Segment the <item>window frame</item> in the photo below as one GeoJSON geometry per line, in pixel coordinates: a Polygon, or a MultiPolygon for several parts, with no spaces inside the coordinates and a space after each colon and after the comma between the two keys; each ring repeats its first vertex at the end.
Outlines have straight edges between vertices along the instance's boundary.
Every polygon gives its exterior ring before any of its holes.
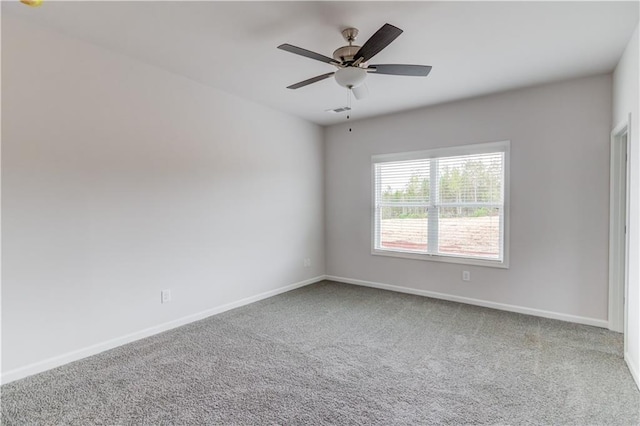
{"type": "MultiPolygon", "coordinates": [[[[510,189],[510,140],[472,144],[460,146],[443,147],[426,150],[372,155],[371,159],[371,235],[371,254],[375,255],[418,260],[423,260],[459,264],[509,269],[509,261],[510,189]],[[376,164],[387,162],[403,161],[490,153],[495,152],[504,152],[503,183],[504,192],[503,197],[502,218],[503,222],[502,231],[502,260],[478,259],[447,254],[418,253],[377,248],[380,233],[378,227],[376,203],[377,189],[380,183],[376,181],[376,164]]],[[[432,206],[438,203],[429,200],[432,206]]],[[[432,232],[428,237],[433,238],[432,232]]],[[[433,174],[435,170],[429,170],[433,174]]]]}

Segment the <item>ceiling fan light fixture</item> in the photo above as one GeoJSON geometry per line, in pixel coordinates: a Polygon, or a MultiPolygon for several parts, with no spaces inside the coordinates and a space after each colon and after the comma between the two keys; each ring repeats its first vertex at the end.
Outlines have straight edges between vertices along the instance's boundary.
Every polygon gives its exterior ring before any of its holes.
{"type": "Polygon", "coordinates": [[[357,67],[345,67],[347,68],[342,68],[335,72],[335,79],[338,84],[343,87],[350,89],[360,86],[364,81],[366,77],[367,73],[364,69],[357,67]]]}

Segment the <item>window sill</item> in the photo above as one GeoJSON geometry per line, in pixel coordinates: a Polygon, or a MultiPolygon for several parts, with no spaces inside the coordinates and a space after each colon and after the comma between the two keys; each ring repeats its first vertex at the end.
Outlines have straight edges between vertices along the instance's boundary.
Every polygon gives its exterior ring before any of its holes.
{"type": "Polygon", "coordinates": [[[476,259],[441,255],[434,255],[411,252],[407,252],[373,249],[371,253],[372,255],[393,257],[417,260],[440,262],[466,265],[490,267],[494,268],[507,269],[509,268],[507,260],[501,261],[496,261],[480,259],[476,259]]]}

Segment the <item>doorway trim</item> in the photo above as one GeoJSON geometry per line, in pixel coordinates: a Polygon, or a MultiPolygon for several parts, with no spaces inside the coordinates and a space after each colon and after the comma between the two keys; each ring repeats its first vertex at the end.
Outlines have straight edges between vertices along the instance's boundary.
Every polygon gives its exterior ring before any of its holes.
{"type": "Polygon", "coordinates": [[[610,224],[609,231],[609,304],[608,315],[609,329],[618,332],[624,333],[624,350],[626,354],[627,344],[627,313],[628,287],[629,211],[629,149],[631,117],[630,113],[626,120],[618,124],[611,133],[610,158],[610,211],[609,220],[610,224]]]}

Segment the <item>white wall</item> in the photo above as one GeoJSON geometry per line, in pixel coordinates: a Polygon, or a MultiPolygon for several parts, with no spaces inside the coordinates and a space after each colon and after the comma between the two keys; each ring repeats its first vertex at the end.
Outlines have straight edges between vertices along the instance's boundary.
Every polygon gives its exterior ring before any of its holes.
{"type": "Polygon", "coordinates": [[[88,353],[68,353],[324,274],[323,149],[323,131],[319,127],[100,48],[3,15],[2,20],[2,203],[3,211],[2,370],[5,381],[88,353]],[[160,304],[160,289],[172,289],[173,302],[160,304]],[[303,268],[304,257],[312,258],[312,268],[303,268]]]}
{"type": "MultiPolygon", "coordinates": [[[[328,276],[406,287],[415,290],[440,293],[456,299],[469,298],[490,306],[508,308],[521,307],[520,311],[542,310],[551,316],[603,326],[607,324],[608,277],[609,133],[611,126],[611,75],[603,75],[519,90],[330,127],[325,131],[326,251],[328,276]],[[508,270],[386,257],[371,255],[371,155],[495,141],[511,140],[511,185],[510,266],[508,270]],[[462,269],[471,271],[471,282],[461,282],[462,269]]],[[[352,114],[357,117],[357,103],[352,114]]]]}
{"type": "Polygon", "coordinates": [[[630,173],[630,216],[629,237],[630,241],[629,252],[629,276],[627,352],[626,356],[628,364],[640,388],[640,161],[639,80],[640,76],[639,63],[639,42],[638,27],[628,44],[622,57],[613,74],[613,127],[626,120],[631,112],[632,122],[630,126],[630,159],[629,163],[630,173]]]}

